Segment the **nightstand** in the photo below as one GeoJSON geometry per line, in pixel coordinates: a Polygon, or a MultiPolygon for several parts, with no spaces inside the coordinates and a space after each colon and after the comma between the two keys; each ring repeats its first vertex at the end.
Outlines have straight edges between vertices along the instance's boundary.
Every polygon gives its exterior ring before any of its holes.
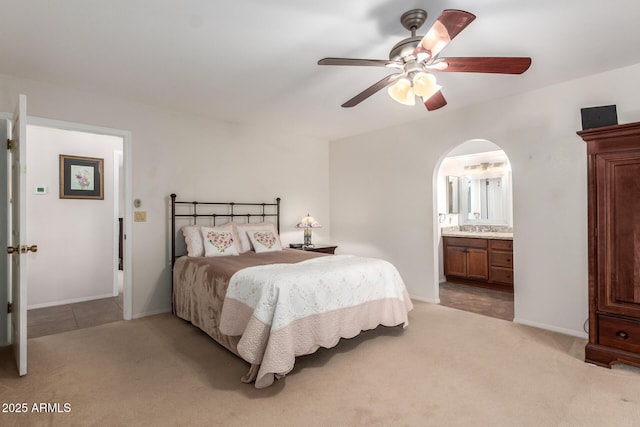
{"type": "Polygon", "coordinates": [[[315,245],[312,247],[296,247],[292,249],[295,249],[308,251],[317,252],[330,254],[334,254],[337,247],[338,246],[328,245],[315,245]]]}

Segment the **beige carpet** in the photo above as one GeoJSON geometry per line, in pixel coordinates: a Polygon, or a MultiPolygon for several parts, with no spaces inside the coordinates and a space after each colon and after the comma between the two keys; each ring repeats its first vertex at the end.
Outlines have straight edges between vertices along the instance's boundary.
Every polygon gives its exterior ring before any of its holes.
{"type": "Polygon", "coordinates": [[[270,388],[259,390],[238,381],[248,366],[189,324],[167,314],[29,339],[29,375],[18,379],[9,349],[0,350],[0,403],[37,403],[69,403],[70,413],[0,414],[0,425],[160,426],[164,425],[287,426],[640,426],[640,369],[624,367],[611,370],[589,366],[582,361],[585,341],[455,309],[416,302],[408,328],[380,328],[298,360],[294,371],[270,388]]]}

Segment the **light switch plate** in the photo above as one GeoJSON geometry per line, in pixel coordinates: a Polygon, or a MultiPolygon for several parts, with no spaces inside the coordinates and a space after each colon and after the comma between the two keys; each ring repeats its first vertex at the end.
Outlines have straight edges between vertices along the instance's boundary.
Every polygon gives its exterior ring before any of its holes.
{"type": "Polygon", "coordinates": [[[134,211],[134,222],[146,222],[146,211],[134,211]]]}

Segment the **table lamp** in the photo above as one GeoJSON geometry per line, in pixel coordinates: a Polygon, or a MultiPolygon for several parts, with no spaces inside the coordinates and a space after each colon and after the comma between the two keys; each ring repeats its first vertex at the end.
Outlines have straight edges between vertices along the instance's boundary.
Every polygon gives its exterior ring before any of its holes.
{"type": "Polygon", "coordinates": [[[313,247],[312,240],[311,241],[312,233],[312,228],[318,228],[322,226],[308,213],[307,216],[303,217],[299,223],[297,224],[297,228],[304,228],[304,240],[303,247],[313,247]]]}

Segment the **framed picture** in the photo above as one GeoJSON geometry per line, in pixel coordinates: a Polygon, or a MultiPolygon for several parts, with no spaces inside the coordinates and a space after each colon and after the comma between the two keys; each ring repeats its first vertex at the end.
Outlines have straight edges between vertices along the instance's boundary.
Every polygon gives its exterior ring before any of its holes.
{"type": "Polygon", "coordinates": [[[96,158],[65,155],[60,155],[60,199],[90,199],[103,200],[104,160],[100,158],[96,158]]]}

